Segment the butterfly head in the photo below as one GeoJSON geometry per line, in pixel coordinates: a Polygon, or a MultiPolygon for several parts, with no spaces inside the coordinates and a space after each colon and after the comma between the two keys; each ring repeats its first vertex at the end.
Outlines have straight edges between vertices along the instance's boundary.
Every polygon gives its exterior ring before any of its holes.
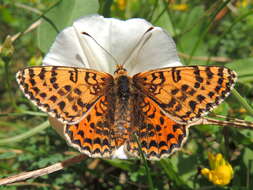
{"type": "Polygon", "coordinates": [[[121,75],[127,75],[127,71],[123,66],[123,65],[118,64],[117,66],[116,64],[116,69],[114,73],[114,75],[118,76],[121,75]]]}

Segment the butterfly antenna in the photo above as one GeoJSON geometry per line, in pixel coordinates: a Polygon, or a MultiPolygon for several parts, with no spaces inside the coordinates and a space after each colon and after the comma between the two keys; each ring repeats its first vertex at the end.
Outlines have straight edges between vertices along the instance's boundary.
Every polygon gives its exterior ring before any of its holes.
{"type": "Polygon", "coordinates": [[[126,64],[127,60],[130,60],[130,58],[133,54],[139,45],[140,44],[142,43],[142,46],[146,43],[151,36],[152,33],[148,34],[150,35],[146,37],[148,38],[145,38],[146,34],[150,32],[150,31],[154,29],[154,27],[149,27],[151,28],[147,28],[149,29],[145,31],[139,40],[136,44],[135,46],[131,51],[123,62],[122,66],[124,66],[126,64]],[[144,38],[144,42],[143,40],[144,38]]]}
{"type": "Polygon", "coordinates": [[[96,41],[96,39],[86,32],[82,32],[82,34],[83,34],[90,37],[99,47],[109,55],[116,64],[117,65],[119,65],[119,63],[115,57],[101,45],[96,41]]]}

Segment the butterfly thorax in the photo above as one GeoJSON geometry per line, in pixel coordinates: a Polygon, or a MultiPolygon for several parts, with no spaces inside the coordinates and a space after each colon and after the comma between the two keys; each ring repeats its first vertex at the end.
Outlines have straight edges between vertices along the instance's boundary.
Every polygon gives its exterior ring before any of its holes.
{"type": "Polygon", "coordinates": [[[132,88],[131,81],[131,77],[127,76],[127,70],[122,67],[118,67],[118,68],[115,72],[114,79],[115,83],[114,88],[115,101],[114,126],[114,131],[115,137],[116,139],[120,139],[122,140],[117,142],[118,146],[121,145],[128,136],[130,128],[131,114],[132,112],[133,114],[133,98],[132,94],[134,93],[132,88]]]}

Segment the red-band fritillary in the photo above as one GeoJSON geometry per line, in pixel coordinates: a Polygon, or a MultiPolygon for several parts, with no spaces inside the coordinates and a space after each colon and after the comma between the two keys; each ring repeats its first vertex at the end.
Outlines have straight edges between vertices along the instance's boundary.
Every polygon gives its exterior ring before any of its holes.
{"type": "Polygon", "coordinates": [[[147,159],[158,159],[168,156],[183,145],[187,137],[187,127],[190,123],[199,119],[204,116],[223,101],[228,95],[233,87],[236,80],[236,73],[228,68],[213,66],[191,66],[164,68],[149,71],[136,74],[132,77],[128,76],[126,69],[119,65],[114,75],[89,69],[55,66],[47,66],[31,67],[20,70],[17,74],[17,80],[24,94],[37,106],[41,109],[65,124],[65,134],[69,144],[76,148],[81,152],[93,157],[112,157],[116,149],[123,145],[129,154],[135,156],[139,156],[138,147],[133,137],[133,133],[137,135],[141,145],[142,150],[147,159]]]}

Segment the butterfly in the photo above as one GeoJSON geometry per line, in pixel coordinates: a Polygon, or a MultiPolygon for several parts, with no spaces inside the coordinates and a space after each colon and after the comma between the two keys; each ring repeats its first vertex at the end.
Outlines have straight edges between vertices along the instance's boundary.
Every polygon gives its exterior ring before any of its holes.
{"type": "Polygon", "coordinates": [[[111,158],[119,147],[123,146],[128,155],[136,157],[139,157],[138,145],[133,135],[137,135],[141,150],[147,159],[160,159],[168,156],[182,147],[187,138],[188,132],[188,126],[193,122],[198,120],[209,113],[226,98],[233,88],[236,80],[236,73],[226,67],[210,66],[186,66],[162,68],[139,73],[131,77],[127,74],[127,70],[121,65],[117,65],[114,75],[90,69],[60,66],[38,66],[21,69],[16,76],[18,84],[25,95],[30,100],[40,109],[64,124],[64,133],[69,144],[83,153],[93,157],[98,157],[111,158]]]}

